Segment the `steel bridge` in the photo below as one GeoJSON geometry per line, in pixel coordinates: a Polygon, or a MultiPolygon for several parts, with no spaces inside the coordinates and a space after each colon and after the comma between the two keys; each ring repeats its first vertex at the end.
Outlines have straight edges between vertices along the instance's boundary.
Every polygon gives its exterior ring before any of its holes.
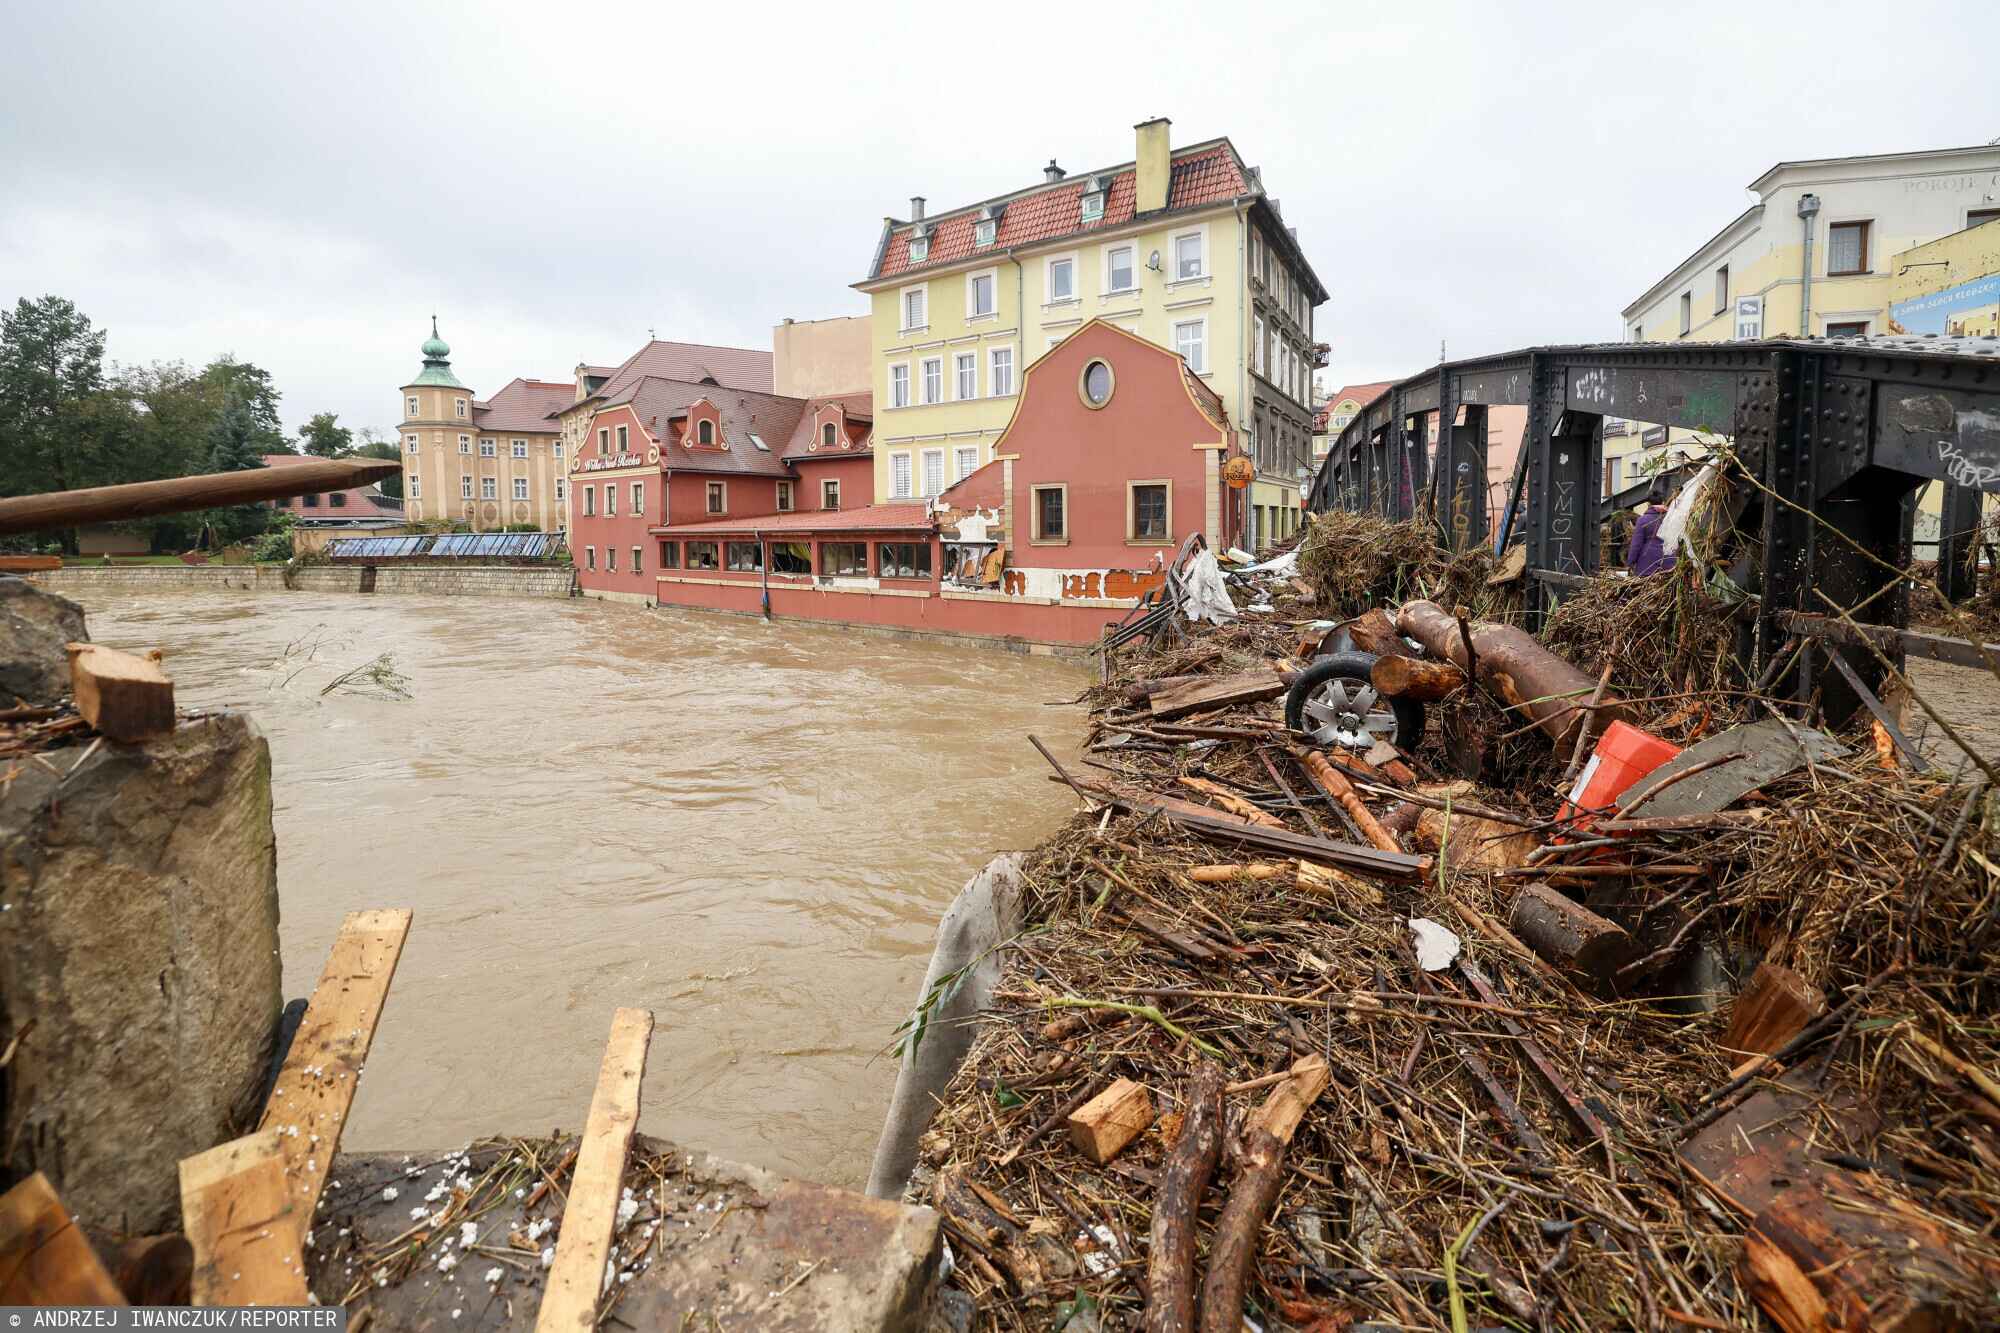
{"type": "MultiPolygon", "coordinates": [[[[1526,424],[1496,547],[1525,540],[1531,617],[1539,620],[1565,585],[1598,570],[1603,428],[1605,416],[1730,436],[1742,462],[1777,498],[1755,494],[1742,520],[1761,540],[1746,584],[1756,596],[1745,648],[1757,670],[1791,637],[1808,641],[1786,683],[1795,698],[1815,689],[1812,642],[1852,635],[1806,619],[1829,611],[1822,594],[1863,624],[1907,628],[1908,590],[1888,571],[1909,567],[1917,492],[1931,480],[1946,484],[1938,568],[1948,597],[1969,596],[1981,493],[2000,493],[2000,338],[1881,337],[1551,346],[1440,364],[1395,383],[1340,431],[1311,486],[1308,507],[1436,518],[1441,541],[1458,550],[1489,540],[1486,442],[1488,409],[1501,403],[1526,406],[1526,424]]],[[[1899,659],[1906,650],[1959,661],[1966,655],[1922,636],[1896,633],[1875,636],[1899,659]]],[[[1859,702],[1843,672],[1820,680],[1829,714],[1842,718],[1859,702]]],[[[1871,654],[1861,673],[1871,686],[1881,679],[1871,654]]]]}

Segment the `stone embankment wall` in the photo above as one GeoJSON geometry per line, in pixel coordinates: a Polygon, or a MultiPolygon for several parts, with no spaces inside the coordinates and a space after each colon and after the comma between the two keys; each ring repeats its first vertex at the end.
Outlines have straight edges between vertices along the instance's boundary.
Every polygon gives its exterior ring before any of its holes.
{"type": "Polygon", "coordinates": [[[74,596],[100,590],[141,591],[219,590],[407,593],[525,597],[565,597],[570,590],[571,572],[569,566],[409,565],[374,566],[318,565],[297,569],[288,583],[283,566],[147,566],[73,567],[34,576],[34,581],[48,590],[74,596]],[[366,585],[370,568],[375,575],[372,589],[366,585]]]}

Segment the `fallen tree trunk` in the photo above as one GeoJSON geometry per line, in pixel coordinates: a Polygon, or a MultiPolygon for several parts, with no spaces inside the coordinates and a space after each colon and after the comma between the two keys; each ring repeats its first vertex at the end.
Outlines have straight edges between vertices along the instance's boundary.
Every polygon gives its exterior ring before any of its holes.
{"type": "Polygon", "coordinates": [[[1626,929],[1593,912],[1544,884],[1528,884],[1514,900],[1508,926],[1546,961],[1584,973],[1600,986],[1608,986],[1618,970],[1632,955],[1632,941],[1626,929]]]}
{"type": "Polygon", "coordinates": [[[1147,1295],[1143,1326],[1147,1333],[1188,1333],[1193,1327],[1196,1224],[1200,1202],[1220,1153],[1224,1078],[1219,1064],[1203,1060],[1195,1070],[1178,1137],[1162,1170],[1150,1228],[1147,1295]]]}
{"type": "Polygon", "coordinates": [[[1380,657],[1395,655],[1407,655],[1410,651],[1387,612],[1379,607],[1347,623],[1344,627],[1356,648],[1380,657]]]}
{"type": "Polygon", "coordinates": [[[1460,688],[1465,683],[1465,672],[1453,662],[1415,658],[1398,654],[1379,657],[1371,671],[1371,683],[1383,695],[1421,702],[1432,702],[1443,698],[1460,688]]]}
{"type": "Polygon", "coordinates": [[[0,499],[0,535],[43,531],[105,521],[112,522],[359,487],[398,474],[403,466],[397,459],[312,459],[281,467],[265,467],[0,499]]]}
{"type": "MultiPolygon", "coordinates": [[[[1630,720],[1628,710],[1607,694],[1593,710],[1586,706],[1596,687],[1596,680],[1541,646],[1526,632],[1512,626],[1481,622],[1470,627],[1472,671],[1479,683],[1510,707],[1522,710],[1559,746],[1574,745],[1575,731],[1594,715],[1601,727],[1613,720],[1630,720]]],[[[1418,600],[1403,605],[1396,621],[1401,632],[1422,644],[1433,657],[1447,659],[1462,669],[1468,668],[1468,645],[1455,616],[1433,602],[1418,600]]]]}
{"type": "Polygon", "coordinates": [[[1208,1267],[1201,1294],[1201,1333],[1238,1333],[1242,1329],[1245,1287],[1256,1257],[1261,1231],[1282,1186],[1284,1153],[1304,1116],[1326,1087],[1330,1071],[1323,1057],[1312,1054],[1294,1064],[1289,1078],[1274,1089],[1247,1129],[1241,1166],[1215,1230],[1208,1267]]]}

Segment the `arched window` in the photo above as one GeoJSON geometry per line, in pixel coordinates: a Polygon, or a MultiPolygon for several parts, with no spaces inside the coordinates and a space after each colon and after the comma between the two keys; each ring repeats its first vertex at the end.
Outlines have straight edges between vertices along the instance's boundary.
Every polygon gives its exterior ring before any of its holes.
{"type": "Polygon", "coordinates": [[[714,443],[714,424],[711,420],[703,419],[698,426],[698,443],[705,445],[710,445],[714,443]]]}
{"type": "Polygon", "coordinates": [[[824,446],[830,448],[835,444],[836,434],[836,427],[834,423],[828,422],[822,425],[822,439],[824,446]]]}

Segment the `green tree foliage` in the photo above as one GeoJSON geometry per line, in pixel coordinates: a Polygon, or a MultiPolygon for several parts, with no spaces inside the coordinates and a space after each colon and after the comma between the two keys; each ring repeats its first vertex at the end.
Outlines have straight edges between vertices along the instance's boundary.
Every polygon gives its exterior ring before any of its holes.
{"type": "MultiPolygon", "coordinates": [[[[268,451],[260,447],[265,442],[251,404],[243,399],[231,396],[209,430],[209,451],[203,471],[212,472],[236,471],[265,467],[261,455],[268,451]]],[[[221,507],[204,512],[204,518],[221,544],[226,545],[263,531],[272,512],[268,505],[252,503],[221,507]]]]}
{"type": "Polygon", "coordinates": [[[338,425],[336,413],[322,412],[312,416],[300,434],[301,452],[317,457],[334,458],[343,456],[351,451],[353,446],[353,432],[338,425]]]}
{"type": "Polygon", "coordinates": [[[49,295],[36,301],[20,298],[12,312],[0,312],[0,441],[0,494],[20,495],[91,484],[98,438],[85,432],[103,427],[101,415],[92,412],[92,400],[104,390],[104,335],[69,301],[49,295]]]}
{"type": "Polygon", "coordinates": [[[218,402],[225,403],[233,398],[243,404],[250,417],[254,450],[258,454],[294,452],[291,442],[284,435],[278,413],[280,394],[274,386],[269,373],[254,365],[236,360],[232,354],[225,354],[212,361],[202,372],[204,379],[218,391],[218,402]]]}

